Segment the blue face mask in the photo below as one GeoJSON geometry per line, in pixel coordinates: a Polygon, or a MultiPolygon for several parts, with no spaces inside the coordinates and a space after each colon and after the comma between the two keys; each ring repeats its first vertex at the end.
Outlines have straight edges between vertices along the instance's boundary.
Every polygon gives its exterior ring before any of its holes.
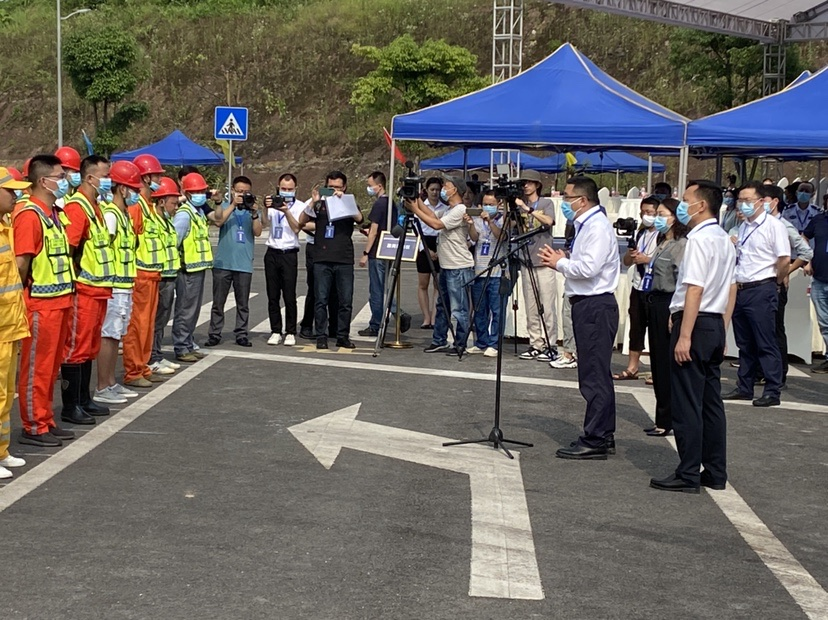
{"type": "Polygon", "coordinates": [[[739,206],[740,212],[747,218],[752,217],[756,213],[756,209],[751,202],[741,202],[739,206]]]}
{"type": "Polygon", "coordinates": [[[371,186],[367,186],[366,190],[368,195],[373,197],[377,193],[375,188],[371,186]]]}
{"type": "Polygon", "coordinates": [[[660,193],[654,193],[653,196],[655,198],[661,202],[670,196],[668,194],[660,193]]]}
{"type": "Polygon", "coordinates": [[[811,199],[813,194],[809,192],[802,191],[796,193],[798,203],[803,204],[809,203],[811,199]]]}
{"type": "Polygon", "coordinates": [[[689,214],[689,204],[685,201],[681,201],[677,207],[676,212],[676,216],[679,222],[685,226],[689,224],[691,217],[689,214]]]}
{"type": "Polygon", "coordinates": [[[114,195],[111,191],[107,191],[103,199],[106,203],[112,203],[114,200],[114,195]]]}
{"type": "Polygon", "coordinates": [[[448,201],[448,194],[446,190],[445,189],[441,189],[440,194],[440,198],[442,202],[447,203],[448,201]]]}
{"type": "Polygon", "coordinates": [[[105,177],[97,179],[99,180],[98,192],[100,196],[104,196],[108,194],[111,190],[112,186],[112,182],[111,178],[105,177]]]}
{"type": "Polygon", "coordinates": [[[576,213],[573,209],[570,202],[565,201],[561,203],[561,211],[565,218],[569,221],[573,221],[576,217],[576,213]]]}
{"type": "Polygon", "coordinates": [[[78,188],[81,183],[81,177],[80,172],[72,172],[67,175],[67,179],[71,187],[78,188]]]}
{"type": "Polygon", "coordinates": [[[483,205],[483,209],[490,217],[494,217],[497,213],[497,206],[495,205],[483,205]]]}
{"type": "Polygon", "coordinates": [[[665,234],[669,231],[671,227],[666,217],[660,215],[656,215],[655,219],[653,224],[656,230],[661,234],[665,234]]]}
{"type": "Polygon", "coordinates": [[[15,195],[18,200],[22,198],[23,196],[23,191],[21,190],[14,190],[15,195]]]}
{"type": "Polygon", "coordinates": [[[734,197],[731,196],[727,196],[723,198],[723,200],[724,204],[728,207],[732,207],[734,204],[734,197]]]}
{"type": "Polygon", "coordinates": [[[280,190],[278,194],[288,202],[293,202],[295,199],[295,195],[296,195],[295,191],[284,191],[280,190]]]}
{"type": "Polygon", "coordinates": [[[52,194],[58,199],[65,197],[68,193],[70,189],[70,185],[68,180],[64,178],[56,181],[57,186],[55,190],[51,190],[52,194]]]}
{"type": "Polygon", "coordinates": [[[149,187],[153,193],[160,189],[160,185],[158,182],[152,181],[151,181],[149,185],[149,187]]]}
{"type": "Polygon", "coordinates": [[[195,207],[201,207],[205,205],[207,199],[206,194],[202,193],[195,193],[190,195],[190,204],[195,207]]]}
{"type": "Polygon", "coordinates": [[[763,207],[765,212],[767,213],[771,213],[772,212],[772,208],[771,206],[772,204],[769,200],[768,202],[764,202],[763,207]]]}
{"type": "Polygon", "coordinates": [[[138,203],[139,199],[139,193],[130,190],[128,194],[125,198],[125,204],[128,206],[133,206],[138,203]]]}

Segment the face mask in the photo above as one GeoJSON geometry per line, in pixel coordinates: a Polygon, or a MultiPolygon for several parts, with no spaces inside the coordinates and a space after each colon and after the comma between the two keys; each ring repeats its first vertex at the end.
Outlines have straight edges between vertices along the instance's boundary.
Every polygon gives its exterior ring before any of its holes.
{"type": "Polygon", "coordinates": [[[494,217],[497,213],[497,206],[493,205],[483,205],[484,210],[490,217],[494,217]]]}
{"type": "Polygon", "coordinates": [[[723,200],[724,204],[728,207],[732,207],[734,204],[734,199],[731,195],[731,197],[724,197],[723,200]]]}
{"type": "Polygon", "coordinates": [[[572,207],[570,202],[565,201],[561,203],[561,211],[565,218],[569,221],[574,221],[576,214],[572,207]]]}
{"type": "Polygon", "coordinates": [[[139,202],[139,193],[130,190],[125,199],[125,204],[128,206],[132,206],[139,202]]]}
{"type": "Polygon", "coordinates": [[[157,192],[160,188],[160,184],[154,181],[151,181],[149,185],[150,190],[153,192],[157,192]]]}
{"type": "Polygon", "coordinates": [[[81,177],[80,172],[72,172],[67,175],[67,179],[69,183],[72,187],[78,187],[81,183],[81,177]]]}
{"type": "Polygon", "coordinates": [[[445,189],[441,189],[440,194],[440,198],[442,202],[447,203],[449,198],[448,195],[447,191],[445,189]]]}
{"type": "Polygon", "coordinates": [[[22,190],[14,190],[15,195],[18,200],[22,198],[23,197],[23,193],[22,190]]]}
{"type": "Polygon", "coordinates": [[[196,194],[191,194],[190,199],[190,204],[195,207],[199,207],[203,206],[206,202],[206,194],[202,193],[196,194]]]}
{"type": "Polygon", "coordinates": [[[676,216],[680,223],[684,225],[688,225],[692,217],[689,213],[689,209],[691,205],[684,201],[682,201],[678,206],[676,212],[676,216]]]}
{"type": "Polygon", "coordinates": [[[377,193],[375,188],[371,186],[367,186],[366,190],[368,195],[373,197],[377,193]]]}
{"type": "Polygon", "coordinates": [[[740,212],[747,218],[751,217],[756,213],[756,208],[749,202],[741,202],[739,206],[740,212]]]}
{"type": "Polygon", "coordinates": [[[804,192],[797,192],[796,197],[797,195],[797,201],[802,204],[809,203],[812,197],[812,193],[802,191],[804,192]]]}
{"type": "Polygon", "coordinates": [[[58,199],[62,198],[68,194],[70,187],[69,181],[66,178],[55,181],[57,186],[55,190],[50,190],[53,195],[58,199]]]}
{"type": "Polygon", "coordinates": [[[114,195],[111,191],[107,191],[104,197],[104,201],[108,203],[112,203],[114,200],[114,195]]]}
{"type": "Polygon", "coordinates": [[[667,194],[660,193],[656,193],[652,196],[661,202],[670,196],[667,194]]]}
{"type": "MultiPolygon", "coordinates": [[[[106,196],[110,191],[112,187],[112,182],[111,178],[104,177],[102,178],[98,178],[99,181],[98,190],[99,195],[106,196]]],[[[97,178],[96,176],[92,178],[97,178]]]]}
{"type": "Polygon", "coordinates": [[[295,199],[295,195],[296,195],[295,191],[286,191],[280,190],[279,193],[280,196],[286,199],[295,199]]]}
{"type": "Polygon", "coordinates": [[[659,215],[654,218],[654,226],[660,234],[665,234],[669,231],[671,227],[666,217],[659,215]]]}
{"type": "Polygon", "coordinates": [[[772,211],[772,204],[769,200],[768,202],[764,202],[763,207],[766,213],[771,213],[772,211]]]}
{"type": "Polygon", "coordinates": [[[655,216],[649,215],[643,215],[642,217],[642,221],[643,225],[647,228],[649,228],[653,226],[655,220],[655,216]]]}

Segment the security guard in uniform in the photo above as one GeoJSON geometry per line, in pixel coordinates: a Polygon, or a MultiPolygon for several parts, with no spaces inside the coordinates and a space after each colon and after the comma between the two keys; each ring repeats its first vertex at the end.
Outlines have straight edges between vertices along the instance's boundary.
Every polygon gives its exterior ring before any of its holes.
{"type": "Polygon", "coordinates": [[[93,155],[84,159],[80,166],[82,179],[78,191],[65,202],[64,212],[69,221],[66,230],[75,263],[77,278],[64,361],[61,368],[63,408],[60,419],[75,424],[95,424],[94,416],[109,415],[109,408],[93,402],[90,397],[90,385],[93,360],[97,358],[101,344],[101,331],[106,314],[108,301],[112,295],[112,286],[115,268],[115,256],[98,201],[108,192],[107,181],[110,165],[106,158],[93,155]]]}
{"type": "Polygon", "coordinates": [[[28,174],[32,184],[31,193],[15,213],[13,223],[14,241],[17,264],[24,287],[24,296],[31,336],[22,341],[20,364],[19,405],[23,426],[20,443],[44,447],[60,447],[63,440],[75,439],[74,433],[60,428],[55,422],[52,410],[54,384],[63,357],[68,331],[68,320],[73,301],[74,273],[64,221],[54,206],[56,199],[64,197],[70,189],[59,159],[52,155],[38,155],[30,160],[28,174]]]}
{"type": "Polygon", "coordinates": [[[197,324],[197,319],[202,302],[205,272],[212,267],[212,250],[209,239],[208,220],[201,209],[205,204],[208,185],[199,173],[191,173],[182,178],[182,188],[188,201],[178,207],[174,219],[174,223],[182,259],[182,269],[178,276],[176,287],[176,301],[172,333],[175,352],[177,360],[190,363],[196,361],[204,355],[195,350],[193,337],[197,324]]]}

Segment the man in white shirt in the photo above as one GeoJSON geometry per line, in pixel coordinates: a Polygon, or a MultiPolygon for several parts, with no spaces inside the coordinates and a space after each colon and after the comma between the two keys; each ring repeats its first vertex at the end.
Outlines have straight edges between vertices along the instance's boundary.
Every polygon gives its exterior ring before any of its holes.
{"type": "Polygon", "coordinates": [[[296,199],[296,176],[287,172],[278,179],[279,188],[278,197],[282,199],[281,204],[274,205],[271,196],[265,198],[265,208],[262,221],[269,231],[269,237],[266,242],[267,248],[264,261],[269,320],[272,333],[266,344],[275,346],[284,343],[285,347],[295,345],[297,322],[297,310],[296,289],[298,272],[299,234],[301,230],[298,220],[307,204],[296,199]],[[285,331],[282,337],[281,301],[283,298],[285,306],[285,331]]]}
{"type": "Polygon", "coordinates": [[[575,224],[575,237],[572,243],[570,258],[562,251],[551,249],[548,245],[541,249],[540,256],[543,264],[565,275],[565,292],[572,309],[572,318],[578,361],[578,375],[580,391],[587,403],[583,434],[568,447],[559,449],[555,456],[567,459],[606,459],[609,453],[614,453],[614,434],[616,422],[616,404],[611,369],[611,359],[618,327],[619,313],[614,293],[618,285],[620,270],[620,258],[615,234],[599,202],[597,184],[589,177],[574,177],[567,181],[561,207],[562,215],[575,224]]]}
{"type": "Polygon", "coordinates": [[[754,406],[765,407],[779,405],[782,380],[782,362],[780,350],[775,338],[778,307],[778,287],[785,283],[790,265],[791,247],[785,225],[764,211],[763,186],[757,182],[750,182],[739,190],[738,198],[739,208],[745,220],[739,227],[736,243],[736,263],[735,278],[737,286],[736,304],[733,315],[734,336],[739,350],[739,367],[737,387],[723,396],[725,400],[752,400],[754,406]],[[754,385],[759,369],[766,378],[762,397],[754,400],[754,385]]]}
{"type": "Polygon", "coordinates": [[[736,253],[728,235],[716,222],[722,202],[722,189],[710,181],[693,181],[688,186],[676,211],[677,220],[690,228],[683,260],[679,268],[677,286],[670,305],[671,319],[671,381],[673,426],[680,462],[674,473],[663,479],[651,479],[650,486],[654,489],[698,494],[700,485],[717,490],[724,490],[726,482],[726,418],[720,391],[721,365],[726,344],[726,331],[735,302],[736,290],[734,278],[736,253]],[[706,471],[700,473],[702,464],[706,471]]]}
{"type": "Polygon", "coordinates": [[[799,233],[803,232],[813,218],[821,212],[816,205],[810,203],[814,195],[814,186],[808,182],[801,182],[795,189],[796,202],[791,204],[783,210],[782,217],[792,223],[799,233]]]}

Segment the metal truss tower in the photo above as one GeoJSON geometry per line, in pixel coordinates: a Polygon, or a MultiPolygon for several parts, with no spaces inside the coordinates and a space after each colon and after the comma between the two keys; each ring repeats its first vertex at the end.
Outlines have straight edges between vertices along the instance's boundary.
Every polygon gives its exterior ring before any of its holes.
{"type": "Polygon", "coordinates": [[[780,91],[785,87],[786,79],[786,46],[784,36],[786,28],[783,22],[777,30],[777,42],[764,43],[763,82],[762,96],[766,96],[780,91]]]}
{"type": "Polygon", "coordinates": [[[492,77],[493,83],[497,83],[521,73],[522,67],[523,18],[523,0],[493,0],[493,29],[492,52],[492,77]]]}

